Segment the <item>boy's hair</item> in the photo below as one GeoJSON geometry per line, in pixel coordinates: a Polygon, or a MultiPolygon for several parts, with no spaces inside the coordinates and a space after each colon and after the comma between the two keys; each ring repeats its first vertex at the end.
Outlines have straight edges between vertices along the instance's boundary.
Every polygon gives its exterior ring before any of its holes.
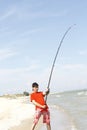
{"type": "Polygon", "coordinates": [[[39,83],[34,82],[32,85],[33,88],[36,87],[40,86],[37,84],[39,83]]]}

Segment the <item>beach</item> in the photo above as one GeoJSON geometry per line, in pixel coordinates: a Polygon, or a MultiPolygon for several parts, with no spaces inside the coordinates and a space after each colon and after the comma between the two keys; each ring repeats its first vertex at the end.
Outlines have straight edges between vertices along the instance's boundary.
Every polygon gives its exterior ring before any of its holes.
{"type": "MultiPolygon", "coordinates": [[[[1,96],[0,101],[0,130],[9,130],[11,128],[13,129],[14,126],[19,126],[21,123],[24,124],[22,123],[27,121],[24,121],[28,119],[29,121],[30,122],[32,118],[34,114],[34,105],[30,104],[29,101],[29,97],[25,98],[27,97],[23,97],[9,98],[2,98],[1,96]]],[[[32,123],[28,123],[30,124],[32,123]]]]}
{"type": "Polygon", "coordinates": [[[32,123],[32,119],[27,119],[23,121],[22,121],[20,125],[16,126],[14,126],[8,130],[30,130],[31,128],[32,123]]]}
{"type": "MultiPolygon", "coordinates": [[[[51,128],[57,130],[82,130],[82,129],[86,130],[87,120],[87,115],[86,117],[87,109],[87,91],[73,91],[71,92],[67,92],[55,94],[50,94],[47,101],[49,108],[51,116],[51,128]]],[[[24,96],[20,97],[10,98],[4,97],[0,97],[0,130],[31,130],[31,126],[32,126],[35,109],[34,105],[31,102],[30,104],[29,97],[27,96],[24,96]]],[[[42,123],[42,116],[35,130],[44,130],[46,129],[46,125],[42,123]]]]}
{"type": "MultiPolygon", "coordinates": [[[[33,122],[33,117],[35,109],[34,110],[34,105],[32,105],[29,101],[29,97],[22,97],[20,98],[13,99],[9,98],[0,98],[0,102],[2,102],[0,106],[1,107],[0,112],[0,130],[30,130],[33,122]]],[[[52,128],[56,128],[54,129],[56,130],[57,126],[58,127],[62,130],[65,130],[66,127],[67,130],[71,128],[70,123],[71,125],[71,121],[70,121],[68,116],[67,115],[64,111],[64,110],[60,108],[56,108],[55,106],[50,106],[51,120],[52,128]],[[54,125],[56,122],[56,126],[54,125]],[[64,122],[64,126],[63,124],[64,122]]],[[[42,122],[42,117],[41,117],[36,128],[36,130],[41,130],[39,129],[43,130],[45,126],[42,122]]]]}
{"type": "MultiPolygon", "coordinates": [[[[64,130],[77,130],[74,124],[74,123],[63,109],[59,108],[56,108],[55,106],[51,108],[50,107],[51,115],[51,128],[57,130],[57,129],[64,130]]],[[[23,121],[22,121],[20,125],[19,126],[15,126],[8,130],[30,130],[31,128],[33,119],[28,119],[23,121]]],[[[42,123],[42,119],[41,117],[38,123],[36,128],[34,129],[37,130],[45,130],[46,129],[46,125],[42,123]]]]}
{"type": "MultiPolygon", "coordinates": [[[[70,118],[71,117],[67,116],[66,112],[60,108],[55,108],[55,105],[53,109],[53,106],[50,111],[51,111],[51,128],[57,130],[57,129],[64,130],[77,130],[73,122],[70,118]]],[[[31,130],[32,123],[33,119],[31,119],[33,118],[22,121],[20,125],[19,126],[15,126],[8,130],[31,130]]],[[[46,129],[46,125],[42,123],[42,119],[41,117],[38,123],[36,128],[34,129],[37,130],[45,130],[46,129]]]]}
{"type": "MultiPolygon", "coordinates": [[[[8,130],[31,130],[32,124],[33,119],[27,119],[23,121],[22,121],[20,125],[19,126],[15,126],[8,130]]],[[[36,130],[39,130],[41,126],[41,122],[39,122],[36,128],[36,130]]]]}

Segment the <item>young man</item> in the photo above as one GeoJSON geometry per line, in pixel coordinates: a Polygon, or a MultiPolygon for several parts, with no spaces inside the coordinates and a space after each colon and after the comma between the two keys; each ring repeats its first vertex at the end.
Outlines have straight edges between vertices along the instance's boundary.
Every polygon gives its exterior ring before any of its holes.
{"type": "Polygon", "coordinates": [[[47,130],[51,130],[50,121],[50,114],[49,109],[44,99],[44,98],[48,93],[49,95],[49,90],[48,90],[45,92],[38,92],[39,86],[35,81],[32,85],[32,91],[33,91],[30,95],[30,100],[35,106],[35,110],[36,110],[34,118],[34,123],[33,121],[32,129],[30,130],[34,130],[36,125],[37,125],[38,121],[41,116],[42,114],[43,116],[43,123],[46,123],[47,129],[47,130]]]}

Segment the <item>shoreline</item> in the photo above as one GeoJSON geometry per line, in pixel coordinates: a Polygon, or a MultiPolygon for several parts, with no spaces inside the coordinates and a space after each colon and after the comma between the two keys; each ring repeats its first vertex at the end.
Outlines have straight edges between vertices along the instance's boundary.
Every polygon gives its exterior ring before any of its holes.
{"type": "MultiPolygon", "coordinates": [[[[10,130],[30,130],[32,126],[33,122],[33,118],[28,118],[30,119],[27,119],[21,122],[20,125],[14,126],[9,129],[10,130]]],[[[41,117],[35,129],[36,130],[40,130],[42,124],[41,121],[41,117]]]]}
{"type": "MultiPolygon", "coordinates": [[[[75,124],[75,122],[73,122],[72,118],[69,118],[71,117],[67,114],[68,113],[59,107],[55,107],[55,106],[49,109],[51,109],[51,128],[56,130],[57,128],[65,130],[67,129],[68,130],[78,130],[75,124]]],[[[20,125],[11,127],[9,130],[31,130],[31,129],[33,122],[33,118],[28,118],[30,119],[27,119],[23,121],[22,121],[20,125]]],[[[35,129],[36,130],[41,130],[39,129],[44,130],[45,128],[45,126],[42,121],[42,115],[35,129]]]]}

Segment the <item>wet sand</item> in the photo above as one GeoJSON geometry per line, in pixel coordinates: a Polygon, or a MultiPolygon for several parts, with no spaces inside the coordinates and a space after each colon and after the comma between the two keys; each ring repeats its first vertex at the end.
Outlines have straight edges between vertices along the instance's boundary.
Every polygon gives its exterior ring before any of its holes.
{"type": "MultiPolygon", "coordinates": [[[[60,129],[58,130],[77,130],[73,121],[70,117],[68,113],[60,109],[51,109],[51,128],[56,130],[60,129]]],[[[18,126],[15,126],[12,128],[8,130],[31,130],[31,126],[32,126],[33,119],[28,119],[24,121],[18,126]]],[[[46,125],[42,123],[42,117],[41,117],[38,123],[36,128],[34,129],[37,130],[45,130],[46,129],[46,125]]]]}
{"type": "MultiPolygon", "coordinates": [[[[33,119],[27,119],[23,121],[22,121],[20,125],[16,126],[13,127],[8,130],[31,130],[32,125],[33,123],[33,119]]],[[[42,124],[41,121],[41,119],[40,119],[35,129],[35,130],[39,130],[42,124]]]]}

